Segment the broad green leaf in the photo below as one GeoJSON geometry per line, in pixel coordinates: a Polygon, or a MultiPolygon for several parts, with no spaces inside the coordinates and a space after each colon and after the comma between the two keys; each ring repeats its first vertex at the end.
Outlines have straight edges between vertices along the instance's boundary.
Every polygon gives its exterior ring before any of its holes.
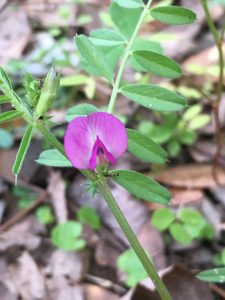
{"type": "Polygon", "coordinates": [[[112,70],[114,70],[118,63],[119,59],[123,52],[125,43],[126,42],[124,37],[119,33],[113,30],[107,29],[96,29],[98,30],[93,30],[90,35],[90,39],[103,53],[109,65],[111,66],[112,70]]]}
{"type": "Polygon", "coordinates": [[[35,215],[38,220],[41,224],[47,225],[53,223],[55,220],[51,207],[47,205],[44,205],[40,207],[35,211],[35,215]]]}
{"type": "Polygon", "coordinates": [[[101,220],[96,210],[89,206],[83,206],[78,210],[77,215],[77,217],[80,222],[86,224],[90,225],[91,228],[95,230],[99,230],[101,227],[101,220]]]}
{"type": "MultiPolygon", "coordinates": [[[[146,50],[154,52],[161,54],[163,54],[163,49],[160,44],[159,42],[156,42],[141,38],[137,38],[134,43],[132,49],[132,51],[141,50],[146,50]]],[[[136,61],[132,55],[130,58],[130,61],[131,67],[138,71],[143,72],[147,71],[145,69],[145,68],[136,61]]]]}
{"type": "Polygon", "coordinates": [[[127,129],[128,139],[128,151],[130,152],[141,160],[145,162],[151,162],[160,164],[164,163],[167,157],[167,154],[165,150],[157,144],[151,140],[151,139],[135,130],[131,129],[127,129]]]}
{"type": "Polygon", "coordinates": [[[169,191],[153,180],[148,177],[147,177],[140,173],[134,171],[122,170],[116,170],[115,172],[117,176],[113,176],[112,179],[117,183],[126,189],[132,194],[138,198],[144,200],[163,204],[167,204],[169,201],[171,197],[171,195],[169,191]]]}
{"type": "Polygon", "coordinates": [[[84,63],[90,65],[96,73],[97,75],[105,77],[108,81],[113,82],[113,72],[101,50],[95,44],[91,42],[89,38],[83,35],[79,35],[77,36],[76,37],[76,44],[78,49],[81,56],[84,61],[84,63]]]}
{"type": "Polygon", "coordinates": [[[203,281],[219,283],[224,283],[225,281],[225,269],[224,267],[222,268],[217,268],[201,272],[197,275],[197,278],[203,281]]]}
{"type": "Polygon", "coordinates": [[[23,116],[23,113],[21,112],[19,112],[15,110],[11,111],[8,111],[0,114],[0,124],[5,122],[9,122],[23,116]]]}
{"type": "Polygon", "coordinates": [[[167,24],[177,25],[190,24],[196,21],[196,14],[190,10],[183,7],[177,6],[163,6],[161,7],[157,7],[150,10],[150,13],[153,18],[160,21],[161,22],[167,24]]]}
{"type": "Polygon", "coordinates": [[[186,223],[182,225],[184,226],[183,227],[190,237],[194,239],[199,238],[201,238],[201,233],[206,223],[199,224],[195,225],[186,223]]]}
{"type": "Polygon", "coordinates": [[[144,7],[144,5],[142,1],[143,0],[114,0],[112,1],[116,3],[120,6],[125,8],[129,8],[132,9],[137,8],[144,7]]]}
{"type": "Polygon", "coordinates": [[[125,251],[118,257],[117,261],[117,265],[119,269],[127,274],[126,282],[127,286],[132,287],[134,287],[137,283],[143,279],[148,277],[148,275],[140,261],[135,253],[133,249],[129,249],[125,251]]]}
{"type": "Polygon", "coordinates": [[[199,115],[202,109],[201,105],[200,105],[196,104],[198,105],[194,105],[187,109],[183,115],[183,120],[188,121],[189,121],[193,118],[194,118],[198,115],[199,115]]]}
{"type": "Polygon", "coordinates": [[[191,208],[181,208],[178,213],[177,216],[182,222],[194,225],[203,224],[205,224],[205,220],[203,216],[196,210],[191,208]]]}
{"type": "Polygon", "coordinates": [[[199,115],[192,119],[188,125],[188,128],[191,130],[196,130],[201,128],[207,125],[210,121],[210,116],[206,114],[203,114],[199,115]]]}
{"type": "Polygon", "coordinates": [[[82,103],[84,104],[79,104],[75,106],[70,108],[67,112],[66,115],[66,119],[67,121],[71,121],[73,119],[78,116],[85,116],[95,112],[97,112],[99,111],[96,107],[92,105],[87,103],[82,103]]]}
{"type": "Polygon", "coordinates": [[[10,100],[7,96],[1,95],[0,98],[0,104],[2,104],[10,102],[10,100]]]}
{"type": "Polygon", "coordinates": [[[93,30],[90,34],[90,40],[97,46],[113,47],[114,46],[123,45],[126,41],[123,36],[119,33],[111,29],[95,29],[97,30],[93,30]]]}
{"type": "Polygon", "coordinates": [[[25,131],[17,153],[15,161],[12,169],[15,176],[17,177],[21,169],[27,152],[30,145],[31,140],[33,131],[33,125],[29,125],[25,131]]]}
{"type": "Polygon", "coordinates": [[[162,231],[166,230],[175,219],[175,215],[173,211],[171,209],[167,208],[162,208],[155,210],[151,218],[151,222],[155,228],[156,228],[161,231],[162,231]]]}
{"type": "Polygon", "coordinates": [[[172,236],[175,240],[181,244],[189,244],[191,243],[193,239],[192,238],[187,232],[183,226],[182,224],[178,223],[173,223],[169,226],[169,230],[172,236]]]}
{"type": "Polygon", "coordinates": [[[39,157],[36,161],[37,163],[50,166],[57,167],[71,167],[72,165],[68,159],[56,149],[51,149],[42,152],[39,157]]]}
{"type": "Polygon", "coordinates": [[[128,9],[124,7],[119,6],[117,3],[113,2],[112,3],[109,9],[112,21],[119,30],[126,38],[130,39],[138,22],[140,17],[143,10],[142,8],[130,9],[128,9]]]}
{"type": "Polygon", "coordinates": [[[165,77],[172,78],[177,78],[181,76],[182,75],[182,71],[179,65],[173,60],[165,56],[155,52],[151,51],[141,50],[137,50],[132,53],[136,61],[140,64],[148,71],[154,74],[165,77]]]}
{"type": "Polygon", "coordinates": [[[185,105],[185,101],[183,97],[176,94],[166,89],[155,85],[141,84],[134,84],[132,85],[126,85],[121,88],[121,93],[125,96],[143,106],[150,109],[161,111],[174,111],[181,110],[185,105]]]}
{"type": "Polygon", "coordinates": [[[14,142],[13,135],[9,132],[7,130],[3,129],[0,128],[0,148],[4,149],[8,149],[12,147],[14,142]]]}
{"type": "Polygon", "coordinates": [[[80,236],[82,232],[82,224],[78,222],[72,221],[68,221],[66,222],[58,225],[54,227],[51,233],[51,239],[54,245],[61,249],[68,251],[80,250],[84,248],[86,244],[84,240],[80,238],[80,236]]]}

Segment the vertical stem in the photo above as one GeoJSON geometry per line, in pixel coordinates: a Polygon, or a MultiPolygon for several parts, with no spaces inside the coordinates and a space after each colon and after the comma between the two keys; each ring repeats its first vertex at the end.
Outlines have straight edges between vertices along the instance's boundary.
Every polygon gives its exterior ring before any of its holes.
{"type": "Polygon", "coordinates": [[[132,35],[130,40],[127,45],[124,55],[122,59],[118,73],[113,88],[109,104],[108,109],[108,113],[113,113],[114,108],[119,90],[122,77],[126,64],[127,61],[129,57],[133,44],[139,31],[143,21],[145,17],[148,12],[150,6],[152,2],[152,0],[149,0],[145,7],[144,8],[139,20],[132,35]]]}
{"type": "Polygon", "coordinates": [[[210,30],[214,38],[217,47],[219,59],[219,72],[218,81],[216,89],[216,100],[212,104],[215,123],[216,133],[216,143],[217,147],[216,152],[214,158],[213,173],[213,177],[214,177],[216,181],[218,181],[216,169],[218,164],[222,148],[221,126],[220,124],[219,115],[219,110],[222,94],[223,87],[224,71],[224,64],[223,47],[222,49],[223,44],[222,41],[224,33],[224,27],[222,31],[221,37],[220,37],[211,17],[206,0],[201,0],[201,3],[205,13],[207,22],[210,30]]]}
{"type": "Polygon", "coordinates": [[[121,228],[129,242],[134,251],[141,262],[144,268],[153,282],[162,300],[172,300],[169,292],[155,269],[154,265],[146,254],[144,250],[137,239],[129,224],[124,216],[112,194],[110,190],[106,181],[99,184],[99,189],[102,195],[106,201],[114,216],[118,222],[121,228]]]}
{"type": "MultiPolygon", "coordinates": [[[[80,172],[93,182],[98,183],[98,187],[100,192],[107,203],[117,221],[128,240],[131,246],[135,252],[142,264],[149,276],[152,280],[162,300],[172,300],[172,299],[167,289],[157,273],[154,266],[149,258],[146,254],[136,237],[130,226],[119,207],[110,190],[108,186],[107,181],[99,181],[97,177],[94,174],[87,170],[79,170],[80,172]]],[[[51,132],[45,127],[44,123],[37,124],[37,128],[51,145],[66,157],[63,145],[59,142],[51,132]]]]}

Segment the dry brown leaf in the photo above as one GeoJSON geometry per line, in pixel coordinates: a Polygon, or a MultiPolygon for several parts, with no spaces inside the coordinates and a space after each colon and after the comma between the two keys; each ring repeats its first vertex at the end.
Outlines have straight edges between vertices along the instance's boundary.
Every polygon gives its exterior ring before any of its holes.
{"type": "MultiPolygon", "coordinates": [[[[187,165],[183,165],[176,167],[170,168],[155,174],[153,174],[154,179],[164,184],[181,188],[195,189],[199,189],[210,188],[217,186],[217,184],[214,179],[212,175],[212,165],[194,164],[189,164],[187,165]]],[[[217,171],[218,176],[218,180],[221,185],[225,185],[225,173],[222,168],[218,168],[217,171]]]]}
{"type": "Polygon", "coordinates": [[[85,300],[119,300],[119,296],[103,288],[96,285],[86,284],[85,287],[85,300]]]}
{"type": "MultiPolygon", "coordinates": [[[[19,175],[18,182],[19,183],[20,182],[20,178],[25,181],[28,182],[32,179],[39,167],[39,166],[35,161],[35,159],[37,159],[40,152],[40,143],[37,141],[32,141],[29,148],[24,161],[23,166],[19,175]]],[[[0,150],[0,176],[4,179],[14,184],[15,182],[15,177],[12,172],[12,168],[15,160],[18,149],[19,148],[12,148],[14,149],[0,150]]]]}
{"type": "Polygon", "coordinates": [[[21,296],[23,300],[31,300],[40,299],[47,300],[46,295],[45,285],[43,276],[31,255],[27,252],[26,251],[19,257],[18,262],[18,266],[12,266],[10,270],[11,276],[14,283],[18,292],[21,296]]]}
{"type": "Polygon", "coordinates": [[[76,17],[76,5],[71,2],[72,1],[64,0],[54,0],[48,1],[42,0],[36,1],[38,0],[28,0],[23,4],[23,8],[26,12],[30,18],[34,19],[42,24],[42,26],[47,26],[45,27],[54,26],[74,26],[77,24],[75,23],[76,17]],[[64,7],[69,10],[68,11],[68,17],[64,17],[60,13],[60,8],[61,10],[63,6],[64,7]]]}
{"type": "Polygon", "coordinates": [[[141,229],[137,236],[140,242],[143,247],[151,256],[158,271],[159,270],[164,269],[166,266],[166,260],[164,250],[164,242],[161,233],[153,227],[151,223],[150,224],[150,219],[149,217],[149,221],[146,222],[141,229]]]}
{"type": "Polygon", "coordinates": [[[53,253],[50,259],[49,264],[44,271],[47,276],[46,283],[49,294],[48,300],[80,300],[84,300],[84,294],[83,289],[78,283],[81,279],[83,275],[84,271],[84,257],[82,254],[75,252],[66,252],[61,250],[57,250],[53,252],[53,253]]]}
{"type": "MultiPolygon", "coordinates": [[[[88,205],[96,209],[100,216],[104,224],[111,228],[112,232],[126,245],[128,246],[128,243],[117,222],[113,216],[104,199],[98,194],[95,195],[94,199],[89,192],[84,193],[87,186],[87,181],[82,178],[76,177],[74,184],[70,186],[68,193],[71,200],[75,202],[76,206],[88,205]]],[[[149,213],[146,207],[144,207],[142,203],[137,201],[133,199],[129,192],[117,185],[113,185],[112,192],[120,207],[127,219],[135,233],[139,232],[142,226],[149,218],[149,213]]]]}
{"type": "Polygon", "coordinates": [[[15,246],[20,247],[24,247],[29,250],[33,250],[37,248],[40,244],[41,243],[41,239],[37,234],[42,232],[43,234],[43,229],[42,225],[40,225],[34,217],[27,217],[24,221],[15,225],[10,229],[0,234],[0,251],[6,251],[10,248],[15,246]]]}
{"type": "MultiPolygon", "coordinates": [[[[197,279],[191,272],[181,265],[177,265],[168,268],[160,272],[164,282],[171,294],[173,300],[203,300],[201,299],[208,300],[213,300],[212,294],[207,283],[204,283],[197,279]]],[[[125,296],[120,299],[123,300],[138,300],[143,299],[160,300],[160,298],[156,292],[153,292],[154,286],[150,279],[144,279],[138,286],[132,290],[125,296]]]]}
{"type": "Polygon", "coordinates": [[[49,179],[48,191],[51,198],[50,202],[51,201],[57,220],[58,223],[63,223],[67,221],[68,215],[65,193],[65,184],[62,177],[60,172],[51,172],[49,179]]]}
{"type": "Polygon", "coordinates": [[[0,65],[5,65],[9,59],[14,58],[20,58],[31,37],[31,29],[26,14],[21,10],[13,10],[12,8],[8,8],[3,11],[0,15],[0,29],[1,27],[0,34],[0,65]]]}

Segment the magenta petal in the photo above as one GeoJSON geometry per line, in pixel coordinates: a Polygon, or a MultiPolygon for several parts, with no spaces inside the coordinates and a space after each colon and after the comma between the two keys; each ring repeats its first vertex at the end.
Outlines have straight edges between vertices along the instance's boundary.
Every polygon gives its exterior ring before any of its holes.
{"type": "Polygon", "coordinates": [[[67,156],[73,165],[75,167],[79,169],[88,169],[89,167],[89,160],[92,152],[92,148],[94,144],[95,140],[96,139],[91,140],[91,136],[89,130],[87,117],[77,117],[70,122],[67,128],[64,139],[64,146],[67,156]]]}
{"type": "Polygon", "coordinates": [[[86,118],[88,118],[91,129],[99,138],[102,142],[106,148],[108,152],[110,152],[113,156],[116,159],[123,155],[124,153],[127,149],[127,136],[126,129],[123,123],[117,118],[111,114],[102,112],[98,112],[96,113],[91,114],[86,118]]]}
{"type": "Polygon", "coordinates": [[[102,142],[99,138],[98,135],[96,141],[97,142],[95,142],[91,156],[89,163],[89,169],[93,171],[98,163],[98,153],[99,151],[103,153],[100,153],[100,158],[99,158],[100,160],[102,155],[102,158],[105,154],[105,156],[110,163],[114,164],[116,161],[112,154],[109,152],[108,151],[102,142]]]}
{"type": "Polygon", "coordinates": [[[93,170],[98,164],[101,164],[101,157],[111,163],[115,163],[116,159],[123,155],[127,148],[127,136],[126,129],[122,122],[111,114],[100,112],[90,114],[86,117],[77,117],[70,122],[66,131],[64,142],[65,151],[69,159],[76,168],[83,169],[89,169],[93,170]]]}

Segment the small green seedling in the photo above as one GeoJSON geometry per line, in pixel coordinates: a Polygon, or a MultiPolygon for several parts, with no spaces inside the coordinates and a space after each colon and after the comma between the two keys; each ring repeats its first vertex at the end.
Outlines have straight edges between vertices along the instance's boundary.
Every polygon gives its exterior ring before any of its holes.
{"type": "Polygon", "coordinates": [[[33,201],[34,201],[37,196],[36,193],[35,193],[24,187],[20,186],[14,186],[12,190],[13,195],[18,199],[18,207],[21,208],[26,208],[30,205],[31,205],[33,201]]]}
{"type": "Polygon", "coordinates": [[[77,218],[80,222],[84,224],[88,224],[93,230],[99,230],[101,227],[101,220],[96,210],[91,207],[87,206],[84,206],[80,208],[77,213],[77,218]]]}
{"type": "Polygon", "coordinates": [[[40,207],[35,211],[35,215],[38,220],[41,224],[47,225],[53,223],[55,220],[51,207],[47,205],[44,205],[40,207]]]}
{"type": "Polygon", "coordinates": [[[189,208],[181,208],[176,215],[171,209],[167,208],[162,208],[157,210],[153,213],[151,221],[154,227],[163,232],[168,231],[173,238],[180,244],[190,244],[193,240],[200,239],[207,239],[211,240],[215,235],[215,231],[213,225],[207,222],[207,221],[197,210],[189,208]]]}
{"type": "Polygon", "coordinates": [[[148,277],[147,273],[140,262],[135,253],[132,249],[129,249],[125,251],[118,257],[117,264],[119,269],[127,274],[126,282],[125,282],[128,287],[133,287],[140,281],[148,277]]]}
{"type": "Polygon", "coordinates": [[[73,221],[67,221],[67,222],[60,224],[56,225],[53,229],[51,233],[51,239],[53,244],[59,248],[63,250],[70,251],[77,251],[81,250],[85,247],[86,243],[81,237],[82,232],[83,228],[81,223],[73,221]]]}

